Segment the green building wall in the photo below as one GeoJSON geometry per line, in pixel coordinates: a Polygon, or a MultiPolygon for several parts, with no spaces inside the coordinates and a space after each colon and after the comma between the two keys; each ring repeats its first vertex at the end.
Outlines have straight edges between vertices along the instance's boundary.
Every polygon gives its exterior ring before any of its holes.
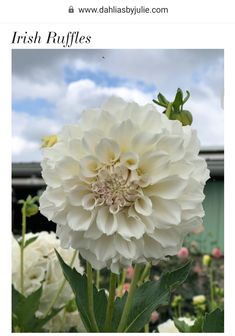
{"type": "Polygon", "coordinates": [[[203,219],[204,230],[202,233],[189,235],[186,240],[187,243],[194,241],[198,243],[199,248],[202,253],[211,253],[212,247],[219,247],[224,252],[224,181],[219,179],[212,179],[207,182],[204,192],[205,194],[205,199],[203,204],[205,215],[203,219]]]}

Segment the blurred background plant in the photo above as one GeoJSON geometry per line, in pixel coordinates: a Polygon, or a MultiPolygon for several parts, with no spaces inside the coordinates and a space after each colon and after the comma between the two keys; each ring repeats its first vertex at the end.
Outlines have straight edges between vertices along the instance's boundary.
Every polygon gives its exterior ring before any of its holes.
{"type": "Polygon", "coordinates": [[[12,236],[12,283],[14,287],[13,292],[13,331],[18,332],[38,331],[43,332],[54,332],[85,331],[79,315],[77,311],[73,293],[69,285],[65,279],[57,257],[55,253],[55,249],[62,255],[64,260],[82,274],[84,269],[80,264],[77,251],[70,249],[61,249],[59,240],[54,232],[50,232],[42,231],[35,234],[31,233],[26,233],[27,225],[27,218],[36,215],[38,211],[38,196],[32,197],[29,195],[26,200],[20,200],[18,204],[22,204],[22,235],[17,237],[12,236]],[[24,315],[29,315],[31,308],[33,313],[30,319],[25,319],[24,315]]]}

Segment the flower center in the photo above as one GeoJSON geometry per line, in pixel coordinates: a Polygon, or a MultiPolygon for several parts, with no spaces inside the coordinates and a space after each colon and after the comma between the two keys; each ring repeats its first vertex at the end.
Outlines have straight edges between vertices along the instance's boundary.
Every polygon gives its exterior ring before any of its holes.
{"type": "Polygon", "coordinates": [[[95,195],[96,205],[99,206],[104,204],[108,206],[111,213],[116,213],[120,211],[123,207],[128,206],[134,203],[136,199],[140,196],[140,187],[138,181],[134,176],[133,172],[127,168],[123,166],[109,166],[101,168],[98,174],[96,181],[92,183],[92,190],[95,195]]]}

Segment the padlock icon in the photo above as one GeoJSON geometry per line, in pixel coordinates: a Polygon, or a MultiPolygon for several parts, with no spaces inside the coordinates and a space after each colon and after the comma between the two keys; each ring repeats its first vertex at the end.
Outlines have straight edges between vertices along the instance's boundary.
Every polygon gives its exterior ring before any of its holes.
{"type": "Polygon", "coordinates": [[[73,6],[69,6],[68,12],[70,13],[74,13],[74,9],[73,6]]]}

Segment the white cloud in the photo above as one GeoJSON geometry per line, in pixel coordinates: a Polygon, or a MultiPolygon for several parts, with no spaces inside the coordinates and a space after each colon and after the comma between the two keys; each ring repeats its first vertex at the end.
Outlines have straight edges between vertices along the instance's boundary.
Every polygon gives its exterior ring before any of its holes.
{"type": "Polygon", "coordinates": [[[99,106],[109,95],[117,95],[127,100],[133,100],[141,104],[152,102],[152,93],[143,92],[140,86],[134,85],[132,81],[142,81],[148,84],[153,84],[169,98],[173,99],[177,87],[181,87],[184,91],[188,89],[191,93],[191,97],[185,108],[190,110],[194,117],[193,127],[197,129],[203,146],[223,145],[223,112],[221,108],[221,98],[223,90],[223,52],[219,50],[90,50],[73,50],[69,51],[55,50],[13,50],[13,99],[42,98],[49,102],[54,104],[54,108],[50,111],[51,115],[45,117],[24,113],[13,112],[13,161],[27,161],[40,160],[40,139],[44,135],[58,132],[63,124],[76,122],[83,109],[99,106]],[[115,87],[105,84],[96,83],[89,79],[78,80],[68,84],[64,82],[64,75],[65,67],[78,70],[101,71],[106,73],[110,76],[126,79],[125,84],[115,87]]]}

